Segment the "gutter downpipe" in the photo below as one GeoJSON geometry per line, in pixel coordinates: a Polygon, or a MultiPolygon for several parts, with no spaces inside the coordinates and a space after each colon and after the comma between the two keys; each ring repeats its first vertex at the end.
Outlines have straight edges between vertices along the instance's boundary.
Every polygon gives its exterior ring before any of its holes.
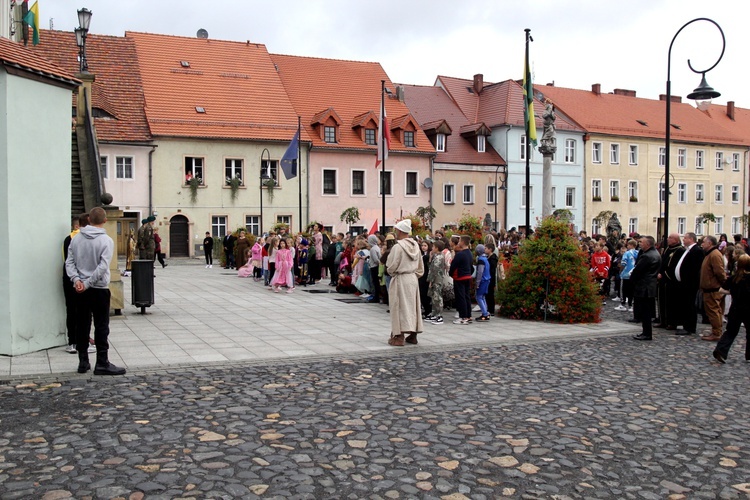
{"type": "Polygon", "coordinates": [[[148,190],[149,216],[153,214],[153,203],[152,199],[153,187],[153,177],[152,156],[158,146],[159,145],[152,145],[152,149],[148,154],[148,190]]]}
{"type": "Polygon", "coordinates": [[[511,129],[512,129],[512,125],[508,125],[505,136],[506,147],[505,152],[506,150],[506,187],[504,195],[504,228],[507,233],[508,225],[508,203],[509,181],[509,170],[508,161],[507,157],[509,152],[508,140],[508,136],[511,129]]]}

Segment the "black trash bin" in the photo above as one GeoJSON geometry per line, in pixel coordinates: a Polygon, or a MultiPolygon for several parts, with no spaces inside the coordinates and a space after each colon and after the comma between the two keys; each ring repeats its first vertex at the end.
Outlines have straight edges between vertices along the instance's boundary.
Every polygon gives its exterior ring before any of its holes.
{"type": "Polygon", "coordinates": [[[134,306],[141,308],[141,314],[145,314],[145,308],[150,306],[155,302],[154,297],[154,262],[151,260],[131,260],[131,301],[134,306]]]}

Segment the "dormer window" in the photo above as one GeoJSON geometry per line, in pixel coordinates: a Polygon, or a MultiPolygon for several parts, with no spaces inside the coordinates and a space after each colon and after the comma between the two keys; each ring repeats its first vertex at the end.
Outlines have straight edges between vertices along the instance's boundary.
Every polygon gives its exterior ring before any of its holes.
{"type": "Polygon", "coordinates": [[[436,135],[436,150],[439,152],[444,152],[445,150],[446,136],[447,135],[440,133],[436,135]]]}
{"type": "Polygon", "coordinates": [[[375,145],[377,144],[376,139],[376,131],[375,129],[367,128],[369,129],[365,129],[365,143],[369,145],[375,145]]]}
{"type": "Polygon", "coordinates": [[[477,138],[477,151],[480,153],[484,153],[485,149],[486,137],[482,135],[478,135],[477,138]]]}
{"type": "Polygon", "coordinates": [[[206,111],[204,107],[196,106],[195,109],[197,113],[201,113],[202,114],[206,113],[206,111]]]}
{"type": "Polygon", "coordinates": [[[333,126],[325,126],[324,129],[324,141],[327,143],[336,143],[336,128],[333,126]]]}
{"type": "Polygon", "coordinates": [[[412,131],[404,131],[404,146],[409,147],[415,147],[414,136],[414,132],[412,131]]]}
{"type": "Polygon", "coordinates": [[[187,61],[184,60],[180,61],[180,63],[183,68],[188,68],[190,67],[190,63],[187,61]]]}

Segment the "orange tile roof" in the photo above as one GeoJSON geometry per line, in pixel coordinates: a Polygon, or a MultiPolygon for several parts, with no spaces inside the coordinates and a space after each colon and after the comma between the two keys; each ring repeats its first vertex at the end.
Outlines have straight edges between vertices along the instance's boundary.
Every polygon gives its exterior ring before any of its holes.
{"type": "Polygon", "coordinates": [[[503,166],[505,161],[487,141],[485,153],[479,153],[470,141],[460,135],[460,131],[464,131],[464,127],[468,127],[472,130],[476,130],[482,124],[472,124],[450,97],[442,88],[434,86],[404,85],[404,91],[405,101],[411,110],[414,116],[423,128],[429,130],[437,129],[444,121],[452,132],[446,136],[446,144],[445,151],[437,153],[436,162],[453,164],[503,166]]]}
{"type": "Polygon", "coordinates": [[[38,75],[39,76],[59,81],[69,85],[77,85],[81,83],[72,74],[61,67],[32,50],[30,47],[26,47],[19,43],[0,37],[0,63],[7,68],[13,68],[38,75]]]}
{"type": "MultiPolygon", "coordinates": [[[[92,107],[106,112],[110,117],[94,117],[98,140],[108,142],[149,142],[151,138],[144,110],[145,105],[135,49],[133,41],[123,37],[89,34],[87,38],[86,51],[89,71],[96,76],[92,88],[92,107]]],[[[54,62],[72,73],[79,72],[78,51],[75,34],[71,32],[48,30],[41,30],[41,43],[33,48],[34,52],[54,62]]],[[[74,108],[76,104],[75,97],[73,103],[74,108]]]]}
{"type": "MultiPolygon", "coordinates": [[[[661,139],[665,137],[666,111],[666,103],[662,101],[617,94],[598,93],[588,90],[571,89],[551,86],[535,86],[535,92],[539,92],[549,99],[561,110],[572,117],[591,133],[661,139]]],[[[719,126],[705,114],[689,104],[673,102],[671,107],[672,139],[685,142],[704,142],[731,145],[741,145],[745,143],[742,138],[719,126]]]]}
{"type": "MultiPolygon", "coordinates": [[[[290,141],[297,128],[297,117],[266,49],[263,44],[126,32],[126,38],[134,40],[139,63],[146,105],[146,114],[152,134],[156,136],[270,140],[290,141]],[[196,106],[205,109],[205,113],[197,113],[196,106]]],[[[301,140],[309,140],[303,131],[301,140]]]]}
{"type": "Polygon", "coordinates": [[[710,118],[732,134],[738,136],[743,139],[746,146],[750,146],[750,109],[734,107],[734,120],[728,116],[728,109],[730,105],[718,105],[712,104],[704,114],[710,118]]]}
{"type": "MultiPolygon", "coordinates": [[[[284,86],[296,110],[302,116],[302,124],[312,138],[314,147],[337,148],[372,151],[375,156],[377,146],[365,144],[357,128],[358,119],[370,112],[378,119],[380,113],[381,93],[381,80],[385,80],[387,88],[395,93],[395,88],[379,63],[339,60],[271,54],[271,58],[277,67],[284,86]],[[326,143],[312,126],[314,118],[320,111],[331,107],[342,120],[336,144],[326,143]]],[[[391,135],[391,151],[423,153],[434,153],[434,148],[422,130],[417,128],[415,135],[415,147],[404,147],[396,133],[391,135]]],[[[386,114],[392,121],[409,115],[408,106],[396,99],[385,98],[386,114]]]]}

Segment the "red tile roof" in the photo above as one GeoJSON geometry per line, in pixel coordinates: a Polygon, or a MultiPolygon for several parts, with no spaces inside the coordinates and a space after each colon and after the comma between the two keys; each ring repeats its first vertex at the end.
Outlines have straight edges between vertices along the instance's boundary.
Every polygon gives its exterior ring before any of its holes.
{"type": "MultiPolygon", "coordinates": [[[[617,94],[597,93],[587,90],[572,89],[550,86],[535,86],[535,92],[540,92],[549,99],[562,111],[572,117],[591,133],[661,139],[665,137],[666,111],[666,103],[662,101],[617,94]]],[[[746,142],[739,136],[719,126],[705,114],[689,104],[673,102],[671,107],[672,139],[685,142],[704,142],[731,145],[742,145],[746,142]]]]}
{"type": "Polygon", "coordinates": [[[8,68],[13,68],[62,82],[69,85],[76,85],[81,83],[73,75],[62,67],[43,57],[30,48],[4,38],[0,37],[0,64],[8,68]]]}
{"type": "Polygon", "coordinates": [[[464,131],[464,126],[474,130],[482,124],[472,124],[442,88],[435,86],[404,85],[404,91],[405,101],[422,127],[427,130],[436,130],[444,121],[452,132],[446,136],[446,144],[445,151],[437,153],[436,162],[454,164],[477,165],[504,165],[505,161],[487,141],[485,153],[479,153],[470,141],[460,135],[460,131],[464,131]]]}
{"type": "MultiPolygon", "coordinates": [[[[272,54],[271,58],[277,67],[284,86],[296,110],[302,116],[302,124],[312,138],[314,147],[339,148],[371,151],[375,156],[377,146],[365,144],[359,130],[354,129],[367,124],[366,115],[378,119],[380,113],[381,93],[381,80],[385,80],[387,89],[396,90],[379,63],[339,60],[272,54]],[[341,119],[336,144],[326,143],[313,125],[320,110],[332,107],[341,119]]],[[[391,134],[391,151],[426,153],[434,153],[434,148],[421,129],[417,128],[415,135],[415,147],[404,147],[396,133],[391,134]]],[[[386,114],[391,121],[408,120],[409,108],[397,99],[385,98],[386,114]]]]}
{"type": "MultiPolygon", "coordinates": [[[[108,142],[149,142],[151,138],[144,110],[145,105],[135,49],[133,41],[122,37],[88,34],[86,50],[89,71],[96,76],[92,88],[92,108],[105,111],[110,117],[94,117],[98,140],[108,142]]],[[[71,32],[48,30],[42,30],[40,44],[33,48],[34,52],[54,62],[73,74],[79,71],[78,52],[75,34],[71,32]]],[[[74,97],[73,107],[77,102],[74,97]]]]}
{"type": "MultiPolygon", "coordinates": [[[[152,134],[156,136],[270,140],[290,141],[297,129],[297,117],[266,49],[263,44],[126,32],[126,38],[134,41],[140,67],[146,106],[146,114],[152,134]],[[197,107],[203,108],[206,113],[198,113],[197,107]]],[[[303,131],[301,140],[309,140],[303,131]]]]}
{"type": "MultiPolygon", "coordinates": [[[[741,138],[746,146],[750,146],[750,109],[734,107],[734,120],[728,116],[730,104],[724,105],[718,105],[712,104],[706,112],[704,113],[723,128],[727,130],[732,134],[741,138]]],[[[734,106],[733,102],[730,106],[734,106]]]]}

